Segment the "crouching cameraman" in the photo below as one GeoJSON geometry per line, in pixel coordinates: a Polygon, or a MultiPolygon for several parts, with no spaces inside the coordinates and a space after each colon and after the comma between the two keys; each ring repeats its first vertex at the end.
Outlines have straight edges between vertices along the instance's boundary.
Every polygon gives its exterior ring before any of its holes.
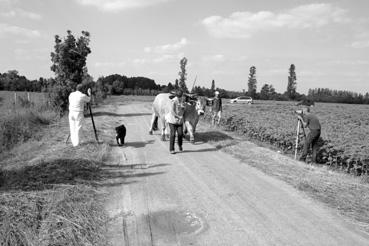
{"type": "Polygon", "coordinates": [[[310,113],[310,107],[307,106],[302,109],[302,113],[298,115],[298,118],[306,129],[307,126],[309,128],[309,132],[305,140],[302,154],[299,160],[305,162],[310,144],[312,147],[312,162],[316,164],[316,158],[318,147],[318,140],[320,136],[321,132],[321,127],[320,123],[318,119],[314,114],[310,113]]]}

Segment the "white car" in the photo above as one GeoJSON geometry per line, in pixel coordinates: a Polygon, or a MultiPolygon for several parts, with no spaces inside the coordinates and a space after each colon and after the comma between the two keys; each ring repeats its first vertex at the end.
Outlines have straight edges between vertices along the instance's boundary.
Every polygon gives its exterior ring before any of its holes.
{"type": "Polygon", "coordinates": [[[230,103],[244,103],[251,104],[253,103],[253,99],[251,97],[247,96],[240,96],[242,97],[238,97],[230,100],[230,103]]]}

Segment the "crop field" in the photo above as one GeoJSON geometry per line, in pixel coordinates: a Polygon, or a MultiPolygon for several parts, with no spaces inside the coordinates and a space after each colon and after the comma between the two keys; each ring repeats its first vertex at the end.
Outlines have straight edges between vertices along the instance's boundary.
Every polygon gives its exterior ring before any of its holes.
{"type": "MultiPolygon", "coordinates": [[[[316,114],[320,120],[322,127],[322,133],[318,155],[318,162],[356,174],[369,173],[369,105],[329,104],[331,103],[317,103],[312,109],[312,113],[316,114]]],[[[295,144],[296,136],[297,119],[294,111],[298,109],[294,102],[256,101],[253,105],[242,104],[234,104],[224,103],[221,124],[225,129],[237,132],[248,137],[272,144],[280,149],[285,153],[293,153],[295,144]]],[[[300,141],[299,149],[301,152],[302,146],[302,141],[300,141]]],[[[210,119],[209,113],[206,119],[210,119]]]]}

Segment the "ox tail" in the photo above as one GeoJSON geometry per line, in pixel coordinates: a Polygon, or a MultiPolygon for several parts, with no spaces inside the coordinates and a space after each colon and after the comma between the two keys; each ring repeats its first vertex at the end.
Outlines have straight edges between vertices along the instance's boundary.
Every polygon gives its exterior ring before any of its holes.
{"type": "Polygon", "coordinates": [[[155,116],[154,121],[152,126],[152,130],[154,131],[158,130],[158,116],[155,116]]]}

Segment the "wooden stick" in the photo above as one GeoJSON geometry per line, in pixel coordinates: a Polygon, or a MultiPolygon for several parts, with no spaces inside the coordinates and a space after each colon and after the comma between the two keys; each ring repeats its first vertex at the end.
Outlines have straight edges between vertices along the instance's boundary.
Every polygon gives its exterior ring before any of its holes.
{"type": "Polygon", "coordinates": [[[99,142],[97,133],[94,121],[92,112],[91,107],[91,106],[92,105],[88,104],[90,115],[92,122],[93,127],[96,141],[99,142]]]}
{"type": "Polygon", "coordinates": [[[295,150],[295,155],[294,157],[296,161],[297,158],[297,153],[299,140],[300,128],[300,120],[298,120],[296,135],[295,150]]]}

